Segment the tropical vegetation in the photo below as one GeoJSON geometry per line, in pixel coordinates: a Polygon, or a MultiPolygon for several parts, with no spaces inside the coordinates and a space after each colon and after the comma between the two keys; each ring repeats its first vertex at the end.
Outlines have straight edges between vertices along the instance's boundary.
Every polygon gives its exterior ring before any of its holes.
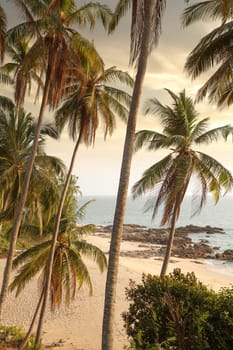
{"type": "Polygon", "coordinates": [[[116,7],[112,22],[110,24],[110,31],[114,29],[123,15],[131,8],[132,13],[131,32],[130,63],[136,66],[137,70],[128,119],[122,159],[121,169],[117,195],[117,199],[111,238],[107,276],[105,292],[104,313],[102,331],[102,350],[114,350],[114,314],[116,298],[116,291],[118,275],[120,248],[122,238],[124,218],[125,213],[129,182],[131,164],[133,155],[133,146],[140,100],[149,55],[153,47],[157,44],[159,35],[161,31],[161,20],[166,2],[165,0],[137,1],[132,1],[120,0],[116,7]]]}
{"type": "MultiPolygon", "coordinates": [[[[112,135],[119,118],[127,123],[126,133],[110,247],[105,293],[102,330],[102,350],[114,350],[114,323],[120,249],[133,151],[144,146],[153,151],[164,148],[170,151],[169,155],[154,164],[133,187],[135,198],[161,184],[158,195],[149,205],[155,217],[159,205],[165,204],[162,224],[171,224],[170,237],[161,273],[162,278],[143,277],[144,289],[128,313],[124,314],[127,333],[132,341],[131,347],[138,349],[153,349],[162,348],[229,349],[232,343],[232,290],[225,290],[217,294],[209,290],[198,282],[193,274],[183,275],[177,270],[170,277],[165,276],[172,246],[176,223],[186,191],[194,173],[201,187],[199,209],[204,205],[207,192],[213,192],[216,202],[222,193],[232,188],[233,180],[229,171],[216,160],[193,147],[227,138],[232,132],[232,127],[228,125],[208,130],[208,118],[199,121],[193,101],[182,91],[179,95],[167,90],[173,101],[173,107],[163,105],[156,99],[148,100],[146,114],[159,114],[163,128],[163,132],[144,130],[135,135],[137,119],[149,55],[158,42],[161,32],[161,23],[167,0],[117,0],[114,12],[106,5],[93,1],[85,3],[74,0],[13,0],[13,4],[18,9],[23,21],[10,28],[2,3],[0,9],[0,82],[11,86],[13,99],[0,95],[0,244],[7,256],[0,296],[0,319],[9,288],[18,295],[39,272],[42,276],[37,306],[27,334],[22,334],[20,329],[4,327],[0,329],[0,334],[14,342],[3,346],[15,346],[19,349],[40,349],[42,329],[47,301],[50,297],[52,311],[62,304],[71,302],[78,288],[86,284],[92,292],[91,276],[86,265],[86,256],[95,261],[102,272],[106,267],[106,257],[98,248],[86,242],[84,234],[94,231],[93,225],[79,226],[79,219],[84,213],[88,203],[80,207],[79,201],[80,191],[73,173],[74,163],[81,143],[94,146],[99,125],[103,126],[105,136],[112,135]],[[92,30],[98,22],[109,33],[113,32],[128,11],[131,11],[131,34],[129,63],[135,70],[135,83],[128,73],[114,66],[107,68],[94,43],[82,35],[82,28],[92,30]],[[57,138],[67,128],[69,135],[75,143],[68,172],[61,160],[46,153],[45,148],[48,137],[57,138]],[[39,103],[37,118],[26,112],[27,95],[33,95],[34,102],[39,103]],[[30,336],[38,318],[35,340],[30,336]],[[15,279],[10,283],[12,266],[15,270],[15,279]],[[54,124],[44,122],[48,117],[55,120],[54,124]],[[16,244],[21,251],[15,255],[16,244]],[[155,306],[154,292],[158,301],[155,306]]],[[[198,100],[208,95],[210,103],[217,101],[218,105],[232,104],[231,54],[232,0],[208,0],[189,6],[184,12],[182,20],[184,26],[188,26],[198,20],[218,20],[218,27],[204,37],[188,57],[185,68],[193,79],[213,68],[218,67],[199,91],[198,100]]],[[[137,286],[127,291],[128,300],[132,300],[138,296],[137,286]]]]}
{"type": "MultiPolygon", "coordinates": [[[[107,261],[103,252],[97,247],[87,242],[81,237],[94,231],[94,226],[88,225],[79,227],[76,225],[71,225],[64,217],[60,225],[59,233],[55,249],[55,253],[52,274],[50,290],[50,298],[52,311],[61,305],[63,300],[69,306],[71,299],[74,299],[76,291],[81,288],[83,284],[87,285],[91,295],[93,289],[89,272],[85,263],[82,257],[87,257],[96,262],[101,272],[103,272],[107,265],[107,261]]],[[[13,265],[14,270],[21,267],[10,286],[11,291],[16,290],[16,297],[24,289],[26,284],[41,271],[42,275],[40,278],[42,285],[41,289],[43,289],[47,271],[46,270],[51,243],[50,239],[37,244],[18,255],[14,260],[13,265]]]]}
{"type": "Polygon", "coordinates": [[[73,87],[74,91],[70,96],[70,93],[62,106],[57,110],[55,118],[58,129],[61,130],[68,123],[69,133],[76,142],[61,196],[55,222],[53,234],[53,240],[51,246],[50,257],[47,269],[47,278],[45,286],[44,296],[36,340],[39,341],[40,335],[40,325],[42,324],[48,295],[49,288],[52,278],[52,268],[56,250],[56,245],[62,213],[76,157],[81,141],[87,145],[94,144],[96,131],[98,127],[100,117],[105,131],[105,137],[109,134],[111,135],[116,125],[116,117],[121,118],[124,122],[127,118],[129,105],[132,97],[127,93],[113,86],[117,83],[124,83],[126,86],[133,87],[133,80],[128,73],[118,70],[114,67],[104,70],[103,67],[92,67],[88,66],[88,71],[84,70],[85,74],[85,81],[73,80],[73,87]]]}
{"type": "MultiPolygon", "coordinates": [[[[15,349],[19,347],[22,341],[25,336],[25,333],[23,329],[19,327],[13,326],[0,326],[0,335],[1,333],[0,345],[2,350],[15,349]]],[[[31,336],[26,347],[25,346],[25,350],[35,350],[35,340],[33,336],[31,336]]],[[[37,348],[37,350],[40,350],[40,348],[37,348]]]]}
{"type": "MultiPolygon", "coordinates": [[[[6,263],[0,297],[0,315],[2,306],[5,300],[11,272],[13,257],[22,219],[34,162],[39,139],[39,136],[47,104],[52,109],[56,108],[61,100],[65,91],[66,83],[70,82],[70,88],[72,88],[72,79],[71,72],[77,76],[77,74],[82,82],[83,77],[81,63],[84,59],[89,66],[103,64],[93,45],[72,27],[74,23],[81,25],[89,24],[92,28],[95,24],[95,19],[99,18],[106,27],[111,15],[110,9],[98,3],[90,3],[81,7],[78,9],[74,1],[49,1],[36,3],[28,1],[20,1],[20,4],[17,2],[26,18],[26,22],[19,24],[7,32],[7,42],[12,43],[28,37],[29,32],[32,44],[27,56],[35,58],[26,63],[33,64],[37,59],[42,61],[41,72],[44,76],[44,84],[40,109],[37,121],[37,126],[33,142],[30,158],[24,178],[20,200],[18,205],[11,236],[11,242],[6,263]]],[[[23,78],[21,81],[24,87],[25,82],[23,78]]],[[[19,101],[16,101],[16,105],[19,106],[19,101]]]]}
{"type": "Polygon", "coordinates": [[[199,88],[197,99],[202,99],[207,96],[210,102],[217,102],[219,106],[225,105],[231,105],[233,100],[232,97],[232,61],[231,48],[232,44],[231,40],[232,34],[232,8],[233,4],[231,0],[224,0],[220,1],[212,0],[199,2],[186,8],[182,16],[183,25],[188,26],[200,20],[208,20],[217,21],[217,27],[202,38],[189,55],[185,64],[185,68],[189,75],[194,79],[206,72],[211,71],[210,76],[200,89],[199,88]]]}
{"type": "MultiPolygon", "coordinates": [[[[107,261],[103,252],[97,247],[89,243],[85,239],[86,235],[95,233],[95,225],[81,225],[76,222],[81,220],[85,214],[86,209],[91,201],[87,202],[80,206],[78,200],[80,193],[79,188],[76,183],[77,179],[72,177],[63,209],[56,244],[52,268],[50,288],[49,292],[52,312],[64,302],[67,306],[74,299],[77,292],[83,284],[87,285],[91,295],[93,289],[90,275],[86,263],[82,258],[88,258],[95,262],[102,273],[107,265],[107,261]]],[[[36,318],[40,312],[43,302],[44,295],[47,276],[47,271],[52,241],[52,236],[56,219],[56,214],[54,214],[43,228],[43,237],[32,246],[18,254],[13,261],[13,268],[17,272],[9,288],[12,291],[16,290],[16,296],[18,296],[28,283],[39,274],[39,281],[40,288],[38,304],[28,332],[19,349],[24,349],[35,324],[36,318]]],[[[34,237],[39,237],[40,228],[36,221],[25,222],[21,227],[22,234],[34,237]]],[[[60,179],[58,183],[61,194],[64,185],[60,179]]]]}
{"type": "MultiPolygon", "coordinates": [[[[32,144],[35,134],[36,125],[35,120],[31,113],[27,113],[21,108],[17,114],[15,105],[9,98],[1,97],[0,116],[0,169],[1,177],[0,184],[1,202],[0,219],[1,223],[6,223],[10,224],[13,220],[20,195],[27,164],[31,153],[32,144]]],[[[66,171],[64,163],[59,159],[53,156],[50,156],[45,153],[45,141],[47,136],[58,139],[58,133],[54,125],[46,123],[41,128],[39,138],[39,143],[32,172],[31,182],[29,187],[30,193],[30,197],[26,203],[26,207],[24,217],[25,219],[28,215],[37,217],[42,226],[42,218],[40,215],[44,210],[42,209],[44,198],[46,197],[51,210],[54,201],[58,195],[57,187],[54,178],[59,177],[64,177],[66,171]]]]}
{"type": "Polygon", "coordinates": [[[130,284],[126,291],[126,297],[130,304],[127,312],[124,312],[123,317],[127,334],[130,340],[131,345],[128,349],[147,350],[172,349],[183,350],[188,349],[192,350],[203,349],[230,350],[233,339],[232,337],[233,295],[233,291],[232,287],[222,289],[218,292],[213,291],[199,281],[193,273],[183,274],[179,269],[175,269],[172,273],[162,278],[157,276],[147,275],[143,274],[141,284],[130,280],[130,284]]]}
{"type": "Polygon", "coordinates": [[[196,186],[199,185],[198,193],[200,197],[198,211],[205,204],[207,192],[211,192],[217,202],[222,192],[227,192],[233,187],[233,178],[230,172],[218,161],[200,150],[200,146],[204,144],[209,144],[217,141],[221,138],[226,139],[233,131],[232,127],[228,125],[208,130],[208,118],[198,120],[198,113],[195,108],[193,100],[183,91],[177,95],[168,89],[167,91],[172,99],[172,106],[164,105],[156,98],[148,100],[145,107],[145,113],[159,118],[162,126],[162,134],[156,131],[146,130],[142,130],[136,133],[135,140],[135,150],[137,151],[144,146],[150,151],[156,151],[160,149],[169,150],[170,153],[145,170],[141,178],[133,186],[132,193],[134,198],[151,191],[154,192],[153,198],[149,200],[147,209],[153,209],[152,219],[154,218],[159,207],[163,205],[163,212],[161,225],[170,224],[169,237],[165,256],[161,272],[161,277],[165,275],[170,257],[175,233],[176,223],[180,213],[183,200],[191,181],[192,177],[195,176],[196,186]],[[194,149],[195,145],[198,149],[194,149]]]}

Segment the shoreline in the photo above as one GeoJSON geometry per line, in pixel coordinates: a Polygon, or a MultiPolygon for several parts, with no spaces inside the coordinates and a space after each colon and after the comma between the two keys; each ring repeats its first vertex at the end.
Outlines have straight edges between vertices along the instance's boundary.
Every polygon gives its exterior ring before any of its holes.
{"type": "MultiPolygon", "coordinates": [[[[232,265],[233,269],[233,264],[226,261],[220,261],[213,259],[206,259],[180,258],[172,256],[168,268],[168,273],[172,272],[174,268],[179,267],[185,273],[194,271],[197,278],[207,285],[208,281],[210,282],[210,287],[217,291],[220,285],[218,282],[215,286],[215,279],[213,275],[214,274],[219,277],[221,283],[223,283],[223,287],[227,286],[232,283],[233,285],[233,272],[225,272],[225,265],[232,265]],[[209,278],[203,273],[207,270],[210,272],[211,278],[209,278]],[[207,283],[204,281],[207,280],[207,283]]],[[[155,274],[159,275],[162,264],[163,257],[155,256],[151,258],[139,258],[123,256],[120,256],[120,265],[126,267],[135,272],[140,274],[144,273],[148,273],[155,274]]],[[[107,254],[107,249],[110,242],[110,238],[103,237],[97,234],[92,236],[88,237],[88,241],[98,246],[102,247],[103,251],[107,254]]],[[[142,250],[145,248],[141,246],[141,242],[133,241],[122,241],[121,246],[121,252],[127,251],[142,250]]]]}
{"type": "MultiPolygon", "coordinates": [[[[87,288],[83,288],[77,292],[75,299],[68,308],[64,305],[53,314],[49,311],[46,312],[46,319],[43,330],[43,343],[50,346],[54,343],[60,343],[60,348],[64,350],[101,350],[101,334],[106,272],[102,274],[97,270],[96,266],[93,262],[87,261],[88,266],[93,284],[93,295],[89,297],[87,288]]],[[[159,274],[162,262],[160,257],[146,258],[148,259],[121,256],[118,279],[116,308],[115,331],[115,350],[122,350],[127,343],[127,339],[124,331],[123,322],[121,316],[122,312],[127,310],[129,304],[125,299],[125,289],[129,284],[130,279],[134,280],[139,284],[143,273],[159,274]]],[[[233,281],[233,274],[227,275],[223,273],[224,268],[221,266],[213,270],[211,265],[205,259],[201,260],[187,259],[172,257],[169,266],[169,272],[178,267],[185,273],[193,271],[198,279],[210,288],[217,291],[222,287],[230,287],[233,281]]],[[[28,284],[17,299],[10,293],[4,310],[4,324],[24,326],[27,330],[27,328],[32,316],[37,300],[38,294],[38,281],[35,280],[28,284]]],[[[97,234],[91,236],[87,236],[86,240],[95,245],[107,253],[109,249],[110,238],[104,237],[97,234]]],[[[136,250],[145,249],[137,246],[141,244],[137,242],[132,242],[122,241],[121,247],[121,251],[136,250]]],[[[2,274],[5,260],[1,260],[0,265],[0,273],[2,274]]],[[[57,349],[57,347],[50,347],[50,349],[57,349]]]]}

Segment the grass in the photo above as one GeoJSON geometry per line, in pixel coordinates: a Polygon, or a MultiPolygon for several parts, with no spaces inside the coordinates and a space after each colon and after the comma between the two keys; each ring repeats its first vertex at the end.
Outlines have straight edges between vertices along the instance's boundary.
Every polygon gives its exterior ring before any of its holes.
{"type": "MultiPolygon", "coordinates": [[[[25,336],[25,332],[22,328],[14,326],[0,326],[0,349],[3,350],[13,350],[18,349],[19,346],[25,336]]],[[[30,336],[27,346],[26,345],[25,350],[36,350],[34,343],[34,337],[30,336]]]]}

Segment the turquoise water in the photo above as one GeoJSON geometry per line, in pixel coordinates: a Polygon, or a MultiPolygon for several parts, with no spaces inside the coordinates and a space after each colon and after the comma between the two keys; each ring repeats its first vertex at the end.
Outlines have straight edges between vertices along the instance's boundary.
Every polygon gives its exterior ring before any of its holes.
{"type": "MultiPolygon", "coordinates": [[[[183,226],[191,224],[195,225],[204,226],[208,225],[213,226],[220,227],[224,229],[225,234],[220,234],[208,235],[205,233],[191,235],[194,242],[198,241],[201,239],[208,239],[212,246],[219,246],[221,251],[228,249],[233,249],[233,217],[232,213],[233,201],[233,196],[225,196],[220,199],[217,205],[215,205],[212,197],[208,197],[205,205],[200,213],[194,216],[193,215],[197,207],[197,202],[190,197],[185,198],[182,206],[177,226],[183,226]]],[[[81,198],[81,204],[88,200],[95,199],[95,201],[91,203],[87,209],[85,218],[83,219],[82,223],[91,223],[99,225],[111,225],[113,221],[116,198],[113,196],[92,196],[84,197],[81,198]]],[[[142,198],[134,200],[129,196],[127,203],[127,208],[125,218],[125,224],[136,224],[148,227],[160,227],[161,210],[152,222],[152,211],[144,212],[146,200],[148,199],[142,198]]]]}

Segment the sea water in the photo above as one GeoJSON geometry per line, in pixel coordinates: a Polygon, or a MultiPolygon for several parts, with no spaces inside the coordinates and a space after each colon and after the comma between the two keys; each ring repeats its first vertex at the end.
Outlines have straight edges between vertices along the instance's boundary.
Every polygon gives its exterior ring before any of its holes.
{"type": "MultiPolygon", "coordinates": [[[[204,239],[209,241],[209,244],[213,247],[220,247],[216,252],[222,252],[227,249],[233,249],[233,217],[232,213],[233,201],[233,195],[228,195],[220,198],[216,205],[211,196],[207,196],[206,202],[201,211],[197,214],[198,200],[198,195],[195,199],[189,195],[185,197],[181,208],[179,218],[177,222],[177,226],[193,225],[218,227],[223,229],[224,233],[207,234],[206,232],[201,233],[197,233],[190,235],[193,242],[197,243],[204,239]]],[[[113,222],[116,200],[116,196],[83,196],[80,200],[80,206],[88,201],[91,201],[86,210],[86,214],[80,223],[85,224],[91,223],[98,225],[111,225],[113,222]]],[[[152,221],[152,210],[145,211],[146,204],[148,201],[148,197],[144,197],[134,200],[130,197],[128,197],[124,224],[135,224],[151,228],[159,228],[163,210],[163,208],[160,208],[152,221]]],[[[209,260],[205,259],[205,263],[209,264],[209,269],[215,270],[215,266],[222,266],[221,272],[233,277],[233,263],[212,259],[209,260]]]]}
{"type": "MultiPolygon", "coordinates": [[[[198,197],[194,198],[190,196],[185,197],[180,211],[180,215],[176,226],[194,225],[203,226],[209,225],[213,227],[219,227],[223,229],[225,233],[206,234],[205,232],[196,234],[192,234],[192,241],[197,242],[203,239],[208,240],[211,246],[220,247],[220,252],[229,249],[233,249],[233,217],[232,213],[233,201],[233,196],[228,195],[220,198],[219,202],[216,204],[211,196],[207,196],[206,202],[201,211],[195,214],[198,207],[198,197]]],[[[86,209],[86,214],[82,222],[83,224],[92,223],[98,225],[111,225],[113,222],[116,200],[115,196],[86,196],[81,198],[80,205],[90,200],[93,200],[86,209]]],[[[145,211],[146,203],[148,203],[148,199],[144,197],[134,200],[130,197],[128,197],[125,219],[125,224],[135,224],[144,226],[148,228],[156,228],[160,227],[161,216],[164,209],[160,208],[152,221],[152,210],[145,211]]],[[[149,199],[153,201],[153,197],[149,199]]]]}

